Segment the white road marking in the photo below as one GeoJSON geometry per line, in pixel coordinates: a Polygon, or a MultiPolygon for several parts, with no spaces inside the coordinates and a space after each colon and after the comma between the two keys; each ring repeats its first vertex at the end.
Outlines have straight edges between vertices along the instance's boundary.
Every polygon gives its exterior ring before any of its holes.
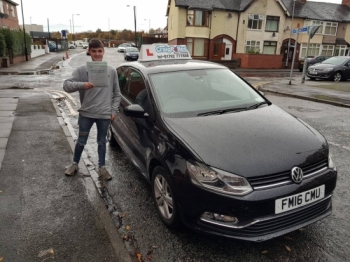
{"type": "Polygon", "coordinates": [[[328,143],[332,145],[346,150],[350,151],[350,147],[345,146],[331,142],[328,141],[328,143]]]}
{"type": "Polygon", "coordinates": [[[57,92],[58,92],[69,98],[73,103],[75,106],[78,106],[78,104],[72,96],[68,93],[64,91],[56,90],[54,91],[57,92]]]}

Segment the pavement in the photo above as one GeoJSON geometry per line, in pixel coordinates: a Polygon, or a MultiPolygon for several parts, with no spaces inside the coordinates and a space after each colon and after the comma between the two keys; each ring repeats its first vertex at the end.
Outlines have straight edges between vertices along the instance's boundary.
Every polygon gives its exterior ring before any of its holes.
{"type": "MultiPolygon", "coordinates": [[[[71,163],[74,145],[74,141],[68,125],[65,121],[64,113],[59,110],[54,99],[44,92],[33,90],[4,89],[0,87],[0,250],[0,262],[45,261],[118,261],[127,262],[136,261],[135,255],[127,248],[117,228],[111,218],[111,213],[115,211],[110,209],[101,195],[105,193],[106,188],[98,180],[98,176],[84,151],[80,164],[80,169],[77,175],[70,177],[64,175],[65,168],[71,163]]],[[[50,69],[60,58],[60,54],[50,54],[0,70],[11,72],[20,72],[26,70],[34,72],[44,69],[50,69]]]]}
{"type": "MultiPolygon", "coordinates": [[[[49,259],[60,261],[135,261],[135,254],[126,245],[120,235],[120,231],[115,225],[112,213],[116,213],[103,197],[105,189],[98,180],[92,164],[85,153],[83,154],[79,174],[69,178],[63,174],[66,166],[71,162],[74,145],[73,133],[65,119],[64,113],[59,110],[54,99],[48,93],[32,90],[4,89],[0,87],[0,261],[43,261],[49,259]]],[[[341,86],[329,81],[308,81],[302,84],[300,76],[293,76],[292,81],[286,77],[255,81],[254,86],[261,91],[345,107],[350,107],[350,90],[346,82],[341,86]]],[[[66,56],[62,52],[47,54],[7,68],[0,68],[0,74],[17,74],[28,72],[36,74],[52,70],[58,62],[66,56]]],[[[279,72],[287,75],[290,70],[260,70],[236,69],[235,73],[252,75],[279,72]]]]}

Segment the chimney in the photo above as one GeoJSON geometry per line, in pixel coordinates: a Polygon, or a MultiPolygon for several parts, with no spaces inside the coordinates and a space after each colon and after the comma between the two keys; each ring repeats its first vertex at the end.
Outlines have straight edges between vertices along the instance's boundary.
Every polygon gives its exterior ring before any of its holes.
{"type": "Polygon", "coordinates": [[[346,5],[350,6],[350,0],[342,0],[342,5],[346,5]]]}
{"type": "MultiPolygon", "coordinates": [[[[308,0],[298,0],[302,3],[305,4],[307,1],[308,0]]],[[[344,1],[346,0],[342,0],[344,1]]]]}

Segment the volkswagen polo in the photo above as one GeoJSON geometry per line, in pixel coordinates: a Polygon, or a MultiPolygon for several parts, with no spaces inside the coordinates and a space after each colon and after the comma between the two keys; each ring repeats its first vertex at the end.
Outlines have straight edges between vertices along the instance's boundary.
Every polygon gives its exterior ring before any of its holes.
{"type": "Polygon", "coordinates": [[[332,193],[336,186],[337,172],[329,151],[329,147],[325,137],[304,121],[284,111],[272,103],[243,79],[224,66],[212,62],[192,60],[185,46],[142,46],[139,61],[120,65],[117,69],[122,97],[120,105],[120,112],[112,123],[108,132],[108,139],[112,144],[120,146],[150,184],[156,209],[162,222],[170,228],[178,228],[182,223],[199,232],[252,241],[263,241],[284,234],[313,223],[330,215],[332,211],[332,193]]]}

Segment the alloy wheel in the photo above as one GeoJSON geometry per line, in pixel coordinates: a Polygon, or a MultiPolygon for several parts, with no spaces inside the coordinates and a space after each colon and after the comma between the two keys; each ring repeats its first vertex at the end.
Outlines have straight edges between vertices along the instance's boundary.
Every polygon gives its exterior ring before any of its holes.
{"type": "Polygon", "coordinates": [[[341,73],[337,72],[336,72],[334,76],[334,80],[335,82],[339,82],[340,81],[342,77],[341,73]]]}
{"type": "Polygon", "coordinates": [[[173,202],[172,193],[169,185],[165,178],[160,174],[157,174],[154,180],[154,194],[156,201],[157,207],[162,216],[166,219],[169,220],[173,217],[173,202]]]}

